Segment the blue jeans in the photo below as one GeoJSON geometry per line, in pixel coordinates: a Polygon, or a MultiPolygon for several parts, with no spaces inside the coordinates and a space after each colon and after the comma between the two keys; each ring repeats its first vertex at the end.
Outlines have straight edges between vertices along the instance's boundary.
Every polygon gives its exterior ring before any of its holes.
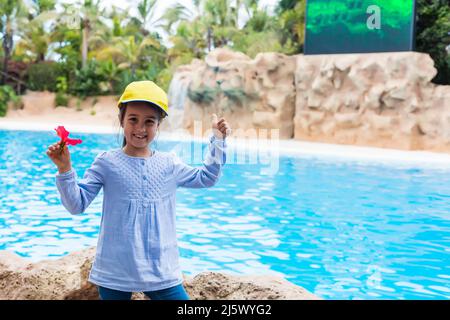
{"type": "MultiPolygon", "coordinates": [[[[178,285],[170,288],[154,291],[149,291],[143,293],[152,300],[189,300],[189,297],[181,283],[178,285]]],[[[98,290],[101,300],[130,300],[133,292],[127,292],[119,291],[99,286],[98,285],[98,290]]]]}

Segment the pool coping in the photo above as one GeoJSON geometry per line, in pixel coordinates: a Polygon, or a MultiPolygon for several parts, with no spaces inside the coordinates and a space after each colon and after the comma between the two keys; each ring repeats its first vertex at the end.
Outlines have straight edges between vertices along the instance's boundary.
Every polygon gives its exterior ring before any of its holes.
{"type": "MultiPolygon", "coordinates": [[[[329,158],[342,161],[358,161],[374,163],[380,163],[388,165],[411,166],[431,167],[437,169],[450,169],[450,154],[427,151],[414,151],[394,149],[360,146],[291,140],[244,139],[230,138],[227,141],[227,145],[235,150],[256,151],[265,155],[269,152],[271,157],[287,156],[329,158]]],[[[49,128],[52,128],[56,126],[55,122],[48,122],[32,123],[25,121],[15,121],[0,119],[0,130],[46,131],[50,132],[49,128]]],[[[119,134],[118,127],[110,126],[95,125],[65,124],[67,129],[71,132],[76,133],[119,134]]],[[[182,133],[162,131],[157,138],[162,140],[186,142],[208,142],[207,137],[203,137],[188,135],[184,132],[182,133]]]]}

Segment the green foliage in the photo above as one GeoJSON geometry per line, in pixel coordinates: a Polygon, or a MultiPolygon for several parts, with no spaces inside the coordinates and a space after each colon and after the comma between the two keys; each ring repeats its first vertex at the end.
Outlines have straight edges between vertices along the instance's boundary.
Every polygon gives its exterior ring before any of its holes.
{"type": "Polygon", "coordinates": [[[218,86],[214,88],[206,86],[200,86],[199,88],[195,89],[188,88],[187,95],[189,99],[195,103],[200,104],[204,104],[209,105],[216,99],[218,95],[222,94],[229,100],[223,107],[224,109],[231,110],[235,106],[243,106],[245,102],[249,98],[245,92],[242,88],[234,88],[224,89],[220,88],[220,84],[218,81],[218,86]]]}
{"type": "Polygon", "coordinates": [[[195,90],[192,90],[189,86],[188,90],[187,95],[190,100],[196,103],[201,104],[208,104],[212,103],[215,99],[218,93],[216,88],[212,88],[207,86],[203,86],[195,90]]]}
{"type": "Polygon", "coordinates": [[[275,17],[271,17],[266,10],[255,10],[254,14],[253,15],[247,22],[244,29],[251,30],[255,32],[262,32],[275,29],[274,28],[276,23],[276,19],[275,17]]]}
{"type": "Polygon", "coordinates": [[[117,65],[111,60],[105,61],[98,61],[98,67],[97,71],[100,75],[100,78],[104,79],[101,86],[100,90],[105,93],[115,93],[115,89],[120,81],[120,71],[117,65]]]}
{"type": "Polygon", "coordinates": [[[176,66],[188,63],[190,63],[193,58],[197,58],[201,59],[206,55],[205,49],[208,48],[208,39],[204,34],[208,34],[208,30],[204,23],[198,19],[191,22],[183,21],[179,24],[175,34],[170,37],[171,42],[173,43],[173,47],[168,50],[168,59],[171,64],[176,66]]]}
{"type": "Polygon", "coordinates": [[[260,52],[271,52],[292,53],[293,49],[289,44],[282,46],[280,42],[279,38],[276,32],[259,32],[257,33],[251,32],[241,35],[237,36],[234,40],[234,44],[233,49],[239,51],[243,52],[247,55],[253,58],[260,52]]]}
{"type": "Polygon", "coordinates": [[[120,22],[120,18],[117,16],[115,16],[112,18],[113,22],[113,30],[112,32],[114,36],[121,36],[123,35],[123,31],[120,22]]]}
{"type": "Polygon", "coordinates": [[[242,105],[245,101],[247,97],[243,89],[239,88],[233,88],[229,89],[223,89],[222,91],[225,96],[231,101],[236,104],[240,104],[242,105]]]}
{"type": "Polygon", "coordinates": [[[27,85],[29,89],[36,91],[42,91],[47,90],[53,92],[57,91],[57,80],[60,76],[62,71],[60,66],[58,63],[50,62],[40,62],[42,63],[31,64],[28,68],[27,72],[28,76],[28,81],[27,85]]]}
{"type": "MultiPolygon", "coordinates": [[[[203,0],[195,1],[193,11],[179,4],[167,9],[160,19],[155,16],[156,0],[140,0],[137,4],[138,12],[137,16],[129,16],[126,11],[114,6],[108,14],[103,14],[96,1],[82,1],[72,4],[67,4],[52,0],[34,2],[38,10],[28,16],[29,21],[35,18],[37,13],[48,13],[55,7],[55,3],[62,5],[64,12],[75,12],[81,23],[79,28],[74,28],[67,23],[64,15],[56,17],[50,13],[45,20],[48,26],[44,33],[40,23],[30,23],[24,38],[17,53],[20,59],[42,60],[56,53],[60,69],[56,74],[47,68],[30,72],[36,74],[45,74],[45,80],[41,81],[42,77],[31,75],[29,87],[34,90],[48,90],[58,92],[58,101],[62,102],[68,93],[82,97],[103,94],[120,94],[128,83],[137,80],[153,80],[166,90],[177,66],[189,63],[195,58],[203,59],[207,53],[215,48],[228,45],[233,49],[241,51],[253,57],[261,51],[272,51],[288,53],[295,51],[289,39],[282,43],[279,28],[278,17],[269,13],[258,5],[258,0],[203,0]],[[172,45],[169,49],[163,45],[160,35],[150,31],[152,26],[164,26],[172,45]],[[88,56],[86,67],[82,68],[81,47],[87,41],[88,47],[88,56]],[[243,28],[238,27],[239,15],[244,9],[250,18],[243,28]],[[57,77],[64,77],[64,83],[58,82],[57,77]],[[86,22],[90,28],[86,29],[86,22]]],[[[206,102],[210,101],[215,89],[192,92],[193,98],[206,102]]],[[[231,92],[230,99],[234,97],[231,92]]]]}
{"type": "Polygon", "coordinates": [[[136,75],[133,75],[131,71],[126,69],[121,72],[120,72],[118,81],[114,84],[113,91],[118,94],[122,93],[127,85],[132,82],[137,80],[136,75]]]}
{"type": "Polygon", "coordinates": [[[281,43],[284,47],[287,43],[292,48],[286,53],[293,54],[304,52],[303,51],[306,11],[306,0],[300,0],[295,2],[293,1],[281,1],[278,9],[279,15],[278,19],[279,27],[279,31],[281,38],[281,43]]]}
{"type": "Polygon", "coordinates": [[[4,86],[0,86],[0,117],[4,117],[6,115],[7,111],[8,103],[11,101],[15,103],[16,104],[20,101],[20,97],[17,96],[14,91],[13,88],[7,85],[2,85],[4,86]]]}
{"type": "MultiPolygon", "coordinates": [[[[262,5],[260,0],[193,0],[193,11],[177,3],[166,10],[159,20],[156,14],[157,0],[139,0],[136,4],[136,16],[130,16],[127,11],[114,6],[110,10],[102,11],[97,0],[76,1],[68,5],[60,0],[18,1],[1,0],[1,5],[0,33],[4,34],[0,55],[10,60],[18,60],[24,62],[44,60],[49,57],[57,57],[58,62],[41,62],[29,65],[27,85],[30,90],[47,90],[57,92],[56,99],[57,105],[67,105],[68,93],[81,97],[105,94],[120,94],[129,83],[136,80],[153,80],[167,91],[174,72],[179,65],[188,64],[195,58],[202,59],[215,48],[227,46],[234,50],[241,51],[253,58],[260,52],[278,52],[286,54],[300,54],[303,49],[306,0],[279,0],[273,14],[262,5]],[[79,28],[67,25],[64,14],[70,11],[81,19],[79,28]],[[159,34],[151,31],[156,26],[163,26],[171,44],[170,48],[165,47],[159,34]],[[81,48],[83,43],[88,46],[87,65],[82,69],[81,48]],[[10,18],[13,33],[6,32],[6,16],[10,18]],[[244,11],[248,19],[243,27],[238,24],[244,11]],[[52,10],[61,6],[64,10],[61,16],[52,10]],[[8,43],[11,33],[17,39],[17,43],[8,43]]],[[[446,0],[418,0],[417,39],[417,50],[429,53],[434,60],[438,73],[433,82],[445,84],[450,84],[450,57],[445,48],[450,42],[450,8],[446,0]]],[[[231,104],[239,104],[246,98],[239,89],[222,90],[218,88],[203,87],[188,91],[189,100],[210,105],[221,91],[231,104]]]]}
{"type": "Polygon", "coordinates": [[[69,99],[66,93],[68,90],[68,86],[66,77],[62,76],[61,76],[57,78],[57,82],[56,86],[57,92],[55,98],[55,107],[60,106],[68,106],[68,101],[69,99]]]}
{"type": "Polygon", "coordinates": [[[450,30],[450,8],[447,1],[439,0],[418,0],[417,5],[416,41],[416,49],[419,51],[429,53],[435,63],[438,73],[432,81],[439,84],[450,84],[450,58],[449,54],[446,50],[446,46],[450,45],[450,37],[448,33],[450,30]]]}
{"type": "Polygon", "coordinates": [[[66,77],[62,76],[61,76],[57,78],[57,81],[56,88],[58,92],[66,93],[68,89],[68,86],[66,77]]]}
{"type": "Polygon", "coordinates": [[[37,12],[40,13],[47,11],[53,10],[54,9],[56,4],[56,0],[36,0],[34,1],[37,8],[37,12]]]}
{"type": "Polygon", "coordinates": [[[77,99],[76,104],[76,111],[80,112],[81,111],[82,111],[81,103],[81,99],[79,99],[81,98],[77,99]]]}
{"type": "Polygon", "coordinates": [[[57,91],[55,98],[55,107],[59,106],[63,106],[67,107],[68,106],[68,102],[69,98],[68,97],[65,93],[57,91]]]}
{"type": "Polygon", "coordinates": [[[157,76],[156,78],[156,82],[161,88],[167,92],[168,92],[169,86],[172,78],[173,72],[170,68],[166,68],[162,70],[161,70],[157,76]]]}
{"type": "Polygon", "coordinates": [[[84,97],[96,95],[100,95],[104,93],[101,89],[101,84],[106,80],[104,75],[102,74],[98,63],[94,60],[90,60],[85,68],[79,69],[81,70],[76,70],[74,82],[71,91],[76,95],[84,98],[84,97]]]}

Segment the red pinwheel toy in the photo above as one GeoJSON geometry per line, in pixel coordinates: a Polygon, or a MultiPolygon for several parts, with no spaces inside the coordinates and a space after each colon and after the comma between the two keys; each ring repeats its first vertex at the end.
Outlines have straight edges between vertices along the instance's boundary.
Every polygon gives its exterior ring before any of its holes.
{"type": "Polygon", "coordinates": [[[69,134],[69,132],[63,127],[65,126],[59,126],[54,130],[56,131],[58,136],[61,138],[60,148],[60,152],[61,154],[66,144],[69,145],[76,145],[82,143],[82,140],[80,139],[74,139],[68,138],[69,134]]]}

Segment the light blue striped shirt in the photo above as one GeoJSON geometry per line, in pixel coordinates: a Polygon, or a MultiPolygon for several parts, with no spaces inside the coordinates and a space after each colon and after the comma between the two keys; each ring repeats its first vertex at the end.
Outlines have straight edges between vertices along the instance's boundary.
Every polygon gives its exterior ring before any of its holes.
{"type": "Polygon", "coordinates": [[[226,141],[211,136],[209,145],[209,149],[201,167],[192,167],[182,162],[175,154],[156,151],[149,157],[133,157],[126,154],[120,149],[104,152],[97,156],[90,168],[86,170],[83,179],[78,180],[75,170],[56,175],[56,184],[64,207],[72,214],[82,214],[103,187],[104,194],[100,229],[95,259],[88,280],[97,285],[116,290],[132,292],[155,291],[175,286],[183,282],[180,265],[175,223],[176,191],[177,187],[204,188],[213,186],[218,180],[221,174],[221,168],[225,162],[226,141]]]}

